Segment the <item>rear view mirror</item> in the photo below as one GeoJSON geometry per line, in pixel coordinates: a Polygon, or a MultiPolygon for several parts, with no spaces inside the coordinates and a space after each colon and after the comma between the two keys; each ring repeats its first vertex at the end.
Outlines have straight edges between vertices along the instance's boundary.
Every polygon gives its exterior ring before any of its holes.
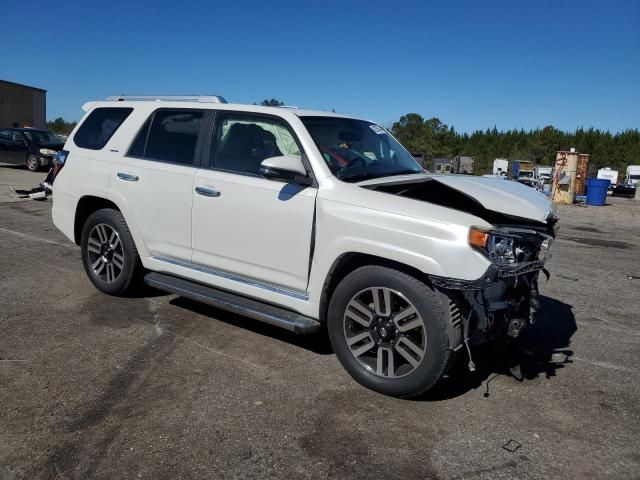
{"type": "Polygon", "coordinates": [[[266,159],[261,162],[260,171],[261,175],[267,179],[290,182],[297,183],[303,185],[311,185],[312,182],[308,175],[303,163],[301,157],[290,155],[271,157],[266,159]]]}

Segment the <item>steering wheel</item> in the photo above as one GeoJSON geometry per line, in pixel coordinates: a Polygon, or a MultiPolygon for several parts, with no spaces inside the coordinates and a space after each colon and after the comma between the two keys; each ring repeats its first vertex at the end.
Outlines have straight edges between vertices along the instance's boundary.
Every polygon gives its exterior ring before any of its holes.
{"type": "Polygon", "coordinates": [[[359,162],[360,162],[361,166],[364,167],[366,166],[366,162],[364,158],[360,156],[357,157],[349,161],[345,167],[346,168],[350,168],[354,166],[359,162]]]}

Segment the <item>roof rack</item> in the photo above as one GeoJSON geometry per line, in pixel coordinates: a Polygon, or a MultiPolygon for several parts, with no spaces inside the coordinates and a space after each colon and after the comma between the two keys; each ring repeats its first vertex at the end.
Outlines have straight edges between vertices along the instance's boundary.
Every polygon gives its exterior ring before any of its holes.
{"type": "Polygon", "coordinates": [[[107,101],[187,101],[203,103],[227,103],[224,97],[215,95],[166,95],[162,96],[150,95],[141,95],[137,96],[123,95],[117,95],[115,96],[110,96],[105,99],[107,101]]]}

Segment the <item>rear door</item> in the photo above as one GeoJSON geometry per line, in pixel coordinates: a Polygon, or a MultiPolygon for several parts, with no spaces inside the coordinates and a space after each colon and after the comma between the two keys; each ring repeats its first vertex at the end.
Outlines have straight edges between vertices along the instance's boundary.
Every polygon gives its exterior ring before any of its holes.
{"type": "Polygon", "coordinates": [[[245,283],[260,282],[268,288],[272,286],[282,287],[302,296],[306,293],[313,231],[313,221],[317,187],[303,186],[262,178],[259,173],[260,162],[266,158],[281,155],[302,155],[303,151],[292,128],[280,117],[224,111],[217,112],[208,165],[197,171],[193,195],[193,262],[231,274],[234,279],[245,283]]]}
{"type": "Polygon", "coordinates": [[[200,152],[204,126],[210,114],[205,110],[160,108],[154,111],[138,133],[126,156],[122,157],[112,175],[111,186],[124,200],[133,217],[151,255],[165,259],[191,260],[191,216],[193,183],[200,152]]]}

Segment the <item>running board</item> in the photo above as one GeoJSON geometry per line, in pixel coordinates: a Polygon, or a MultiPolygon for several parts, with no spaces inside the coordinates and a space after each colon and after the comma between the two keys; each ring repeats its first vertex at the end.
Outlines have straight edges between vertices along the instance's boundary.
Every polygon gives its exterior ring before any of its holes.
{"type": "Polygon", "coordinates": [[[321,326],[320,322],[314,319],[289,310],[228,292],[220,290],[174,276],[155,272],[150,272],[143,278],[146,284],[157,289],[176,294],[189,299],[200,302],[247,317],[300,334],[311,334],[317,332],[321,326]]]}

